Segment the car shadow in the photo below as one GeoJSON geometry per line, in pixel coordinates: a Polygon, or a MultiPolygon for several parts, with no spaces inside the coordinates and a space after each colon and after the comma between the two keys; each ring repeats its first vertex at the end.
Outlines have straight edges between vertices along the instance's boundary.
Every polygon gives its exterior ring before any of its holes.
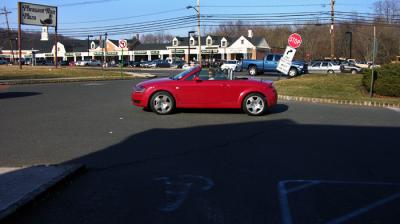
{"type": "Polygon", "coordinates": [[[1,93],[0,91],[0,99],[16,98],[25,97],[40,95],[43,93],[35,92],[5,92],[1,93]]]}
{"type": "MultiPolygon", "coordinates": [[[[284,211],[291,207],[293,223],[327,223],[376,201],[386,205],[385,209],[375,210],[363,210],[362,216],[352,215],[357,223],[399,223],[398,211],[400,200],[392,201],[379,201],[392,195],[394,190],[379,183],[386,182],[398,183],[400,166],[397,134],[400,128],[396,127],[353,126],[301,124],[288,119],[174,128],[154,128],[130,135],[113,145],[71,160],[65,163],[81,163],[87,165],[88,171],[62,187],[50,197],[11,217],[8,223],[153,223],[181,224],[190,223],[198,224],[207,223],[213,224],[222,223],[281,223],[286,217],[284,211]],[[329,186],[321,184],[316,187],[310,187],[315,181],[301,181],[312,180],[358,181],[360,186],[352,185],[329,186]],[[279,190],[287,194],[292,193],[285,200],[281,200],[279,190]],[[286,188],[277,188],[286,180],[300,180],[298,181],[287,181],[286,188]],[[369,182],[374,184],[363,184],[369,182]]],[[[277,111],[288,109],[282,105],[277,111]]]]}
{"type": "MultiPolygon", "coordinates": [[[[246,114],[240,109],[176,109],[175,114],[186,113],[198,113],[217,114],[246,114]]],[[[264,116],[270,114],[275,114],[282,113],[288,110],[289,106],[285,104],[278,104],[273,107],[267,110],[265,114],[261,116],[264,116]]]]}

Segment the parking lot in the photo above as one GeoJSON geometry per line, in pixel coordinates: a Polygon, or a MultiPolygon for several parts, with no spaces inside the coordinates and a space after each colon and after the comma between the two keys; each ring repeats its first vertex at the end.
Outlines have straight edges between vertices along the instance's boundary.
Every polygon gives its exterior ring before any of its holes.
{"type": "MultiPolygon", "coordinates": [[[[400,131],[399,112],[390,109],[280,101],[266,116],[250,117],[237,110],[180,110],[169,116],[160,116],[132,106],[129,97],[132,86],[140,80],[10,86],[3,86],[0,101],[0,116],[4,118],[0,127],[2,147],[0,161],[3,166],[64,163],[82,163],[88,166],[88,171],[72,179],[41,200],[20,211],[6,222],[13,223],[112,223],[116,222],[141,223],[380,223],[395,223],[399,221],[399,185],[398,140],[393,136],[400,131]]],[[[168,70],[163,70],[158,76],[168,76],[168,70]]]]}

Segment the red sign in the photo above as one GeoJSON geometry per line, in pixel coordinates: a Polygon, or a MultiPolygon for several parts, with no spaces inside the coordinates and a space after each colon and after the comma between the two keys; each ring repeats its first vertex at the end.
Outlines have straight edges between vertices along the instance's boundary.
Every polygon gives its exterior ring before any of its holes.
{"type": "Polygon", "coordinates": [[[126,48],[127,46],[127,41],[123,39],[119,40],[119,47],[122,48],[126,48]]]}
{"type": "Polygon", "coordinates": [[[294,33],[290,35],[288,41],[289,46],[294,47],[292,48],[297,48],[301,45],[302,41],[302,39],[300,35],[296,33],[294,33]]]}

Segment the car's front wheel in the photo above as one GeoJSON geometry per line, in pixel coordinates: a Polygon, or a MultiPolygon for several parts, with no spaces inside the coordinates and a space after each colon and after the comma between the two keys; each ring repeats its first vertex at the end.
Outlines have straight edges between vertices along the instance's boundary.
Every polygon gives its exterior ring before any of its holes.
{"type": "Polygon", "coordinates": [[[244,99],[243,103],[242,108],[248,115],[253,116],[257,116],[261,115],[265,113],[267,107],[267,103],[265,97],[262,95],[258,93],[251,93],[244,99]]]}
{"type": "Polygon", "coordinates": [[[357,74],[357,70],[353,69],[352,71],[351,69],[351,74],[357,74]]]}
{"type": "Polygon", "coordinates": [[[334,74],[334,71],[332,70],[328,70],[327,73],[330,74],[334,74]]]}
{"type": "Polygon", "coordinates": [[[150,107],[152,111],[158,114],[163,115],[169,114],[172,113],[175,108],[175,101],[173,97],[167,92],[163,91],[162,91],[155,93],[152,97],[150,103],[150,107]]]}

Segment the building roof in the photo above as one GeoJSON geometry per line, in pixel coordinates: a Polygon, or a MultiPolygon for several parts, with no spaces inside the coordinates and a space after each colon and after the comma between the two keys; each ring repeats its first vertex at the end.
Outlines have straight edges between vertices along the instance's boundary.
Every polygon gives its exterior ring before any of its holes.
{"type": "MultiPolygon", "coordinates": [[[[140,44],[140,41],[135,37],[131,39],[127,39],[128,49],[130,50],[134,50],[134,48],[140,44]]],[[[116,46],[118,47],[119,45],[119,40],[117,40],[107,39],[111,42],[116,46]]],[[[103,43],[102,44],[101,42],[100,47],[103,48],[103,43]]],[[[96,44],[97,46],[97,43],[96,44]]]]}
{"type": "Polygon", "coordinates": [[[166,50],[167,48],[167,46],[171,46],[171,43],[147,43],[145,44],[140,44],[134,47],[132,50],[166,50]]]}

